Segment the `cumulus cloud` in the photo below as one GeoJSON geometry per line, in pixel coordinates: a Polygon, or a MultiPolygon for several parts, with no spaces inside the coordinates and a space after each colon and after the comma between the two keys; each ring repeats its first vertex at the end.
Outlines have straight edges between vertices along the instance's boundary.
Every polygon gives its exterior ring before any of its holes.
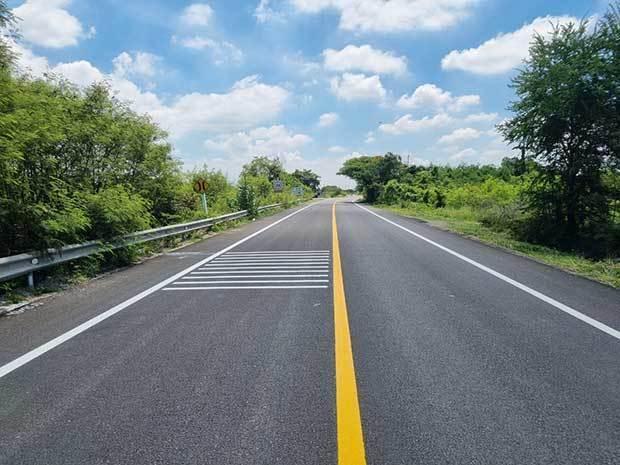
{"type": "Polygon", "coordinates": [[[281,124],[269,127],[259,127],[246,132],[239,132],[228,134],[223,134],[205,141],[204,145],[206,149],[234,160],[236,164],[248,162],[255,155],[279,156],[279,157],[296,153],[305,145],[313,140],[310,136],[303,134],[295,134],[281,124]]]}
{"type": "Polygon", "coordinates": [[[215,65],[222,65],[228,63],[238,64],[242,62],[244,58],[243,52],[232,43],[225,41],[219,41],[203,36],[198,36],[179,38],[173,35],[172,42],[193,50],[207,50],[211,52],[215,65]]]}
{"type": "Polygon", "coordinates": [[[154,77],[158,70],[158,67],[162,60],[159,56],[150,53],[137,51],[133,53],[123,52],[113,59],[114,73],[121,76],[154,77]]]}
{"type": "Polygon", "coordinates": [[[379,130],[385,133],[396,135],[411,133],[438,128],[448,125],[454,121],[452,117],[444,113],[440,113],[432,117],[426,116],[415,121],[410,114],[405,115],[397,120],[393,123],[384,123],[379,126],[379,130]]]}
{"type": "Polygon", "coordinates": [[[401,96],[397,103],[398,108],[413,109],[420,108],[445,111],[456,112],[461,111],[471,106],[479,105],[481,100],[479,95],[474,95],[454,96],[448,91],[446,91],[433,84],[424,84],[416,88],[412,95],[405,95],[401,96]]]}
{"type": "Polygon", "coordinates": [[[365,143],[368,144],[375,142],[376,139],[373,131],[369,131],[366,135],[365,139],[365,143]]]}
{"type": "Polygon", "coordinates": [[[482,113],[477,113],[466,116],[465,121],[466,122],[478,123],[481,122],[488,122],[488,123],[496,121],[500,116],[496,113],[488,113],[480,112],[482,113]]]}
{"type": "Polygon", "coordinates": [[[21,19],[19,23],[19,29],[23,39],[29,43],[49,48],[60,48],[77,45],[79,39],[90,37],[95,34],[95,29],[91,27],[86,33],[79,19],[69,13],[66,8],[70,5],[71,0],[28,0],[13,10],[14,14],[21,19]]]}
{"type": "Polygon", "coordinates": [[[185,24],[191,26],[207,26],[212,18],[214,13],[212,8],[208,4],[204,3],[194,3],[185,8],[181,16],[181,21],[185,24]]]}
{"type": "Polygon", "coordinates": [[[340,14],[339,28],[346,30],[370,32],[398,32],[416,30],[442,30],[456,24],[469,16],[473,8],[480,0],[330,0],[290,0],[297,10],[304,13],[317,13],[325,9],[336,9],[340,14]]]}
{"type": "Polygon", "coordinates": [[[356,46],[352,45],[348,45],[341,50],[327,49],[323,51],[324,62],[324,66],[327,70],[340,72],[347,71],[360,71],[377,74],[384,74],[401,75],[407,72],[407,59],[403,56],[397,57],[392,53],[379,50],[374,48],[369,45],[356,46]]]}
{"type": "Polygon", "coordinates": [[[361,74],[344,73],[341,77],[335,77],[330,80],[330,87],[332,92],[338,99],[347,101],[368,100],[381,101],[386,97],[386,92],[381,82],[380,78],[376,75],[372,76],[368,76],[361,74]]]}
{"type": "Polygon", "coordinates": [[[328,151],[332,153],[345,153],[349,151],[347,148],[339,145],[335,145],[328,148],[328,151]]]}
{"type": "Polygon", "coordinates": [[[169,103],[162,101],[158,95],[150,91],[146,91],[118,71],[118,62],[127,62],[121,53],[115,61],[115,72],[104,73],[90,63],[84,60],[50,66],[46,58],[37,56],[22,45],[16,50],[22,53],[17,66],[37,77],[49,72],[60,75],[83,87],[99,81],[106,81],[121,100],[129,102],[132,108],[139,113],[147,113],[175,138],[197,131],[220,132],[236,131],[249,128],[273,119],[282,111],[290,96],[290,92],[282,87],[260,82],[259,76],[249,76],[235,83],[226,93],[194,93],[182,95],[172,99],[169,103]]]}
{"type": "Polygon", "coordinates": [[[442,68],[446,70],[459,70],[482,75],[490,75],[506,73],[519,66],[528,55],[530,43],[536,33],[546,36],[552,32],[554,25],[579,22],[576,18],[567,16],[547,16],[537,18],[532,22],[513,32],[500,34],[477,47],[464,50],[453,50],[442,59],[442,68]]]}
{"type": "Polygon", "coordinates": [[[449,161],[454,162],[463,163],[469,161],[471,162],[472,160],[477,154],[476,150],[472,148],[466,148],[454,154],[449,157],[449,161]]]}
{"type": "Polygon", "coordinates": [[[320,115],[318,123],[319,128],[320,127],[327,127],[331,126],[335,124],[339,121],[340,117],[337,113],[329,112],[331,113],[325,113],[321,115],[320,115]]]}
{"type": "Polygon", "coordinates": [[[274,10],[270,5],[270,0],[260,0],[260,1],[255,10],[254,15],[258,23],[263,23],[269,21],[279,21],[283,20],[283,14],[280,12],[274,10]]]}
{"type": "Polygon", "coordinates": [[[455,130],[451,133],[441,137],[438,142],[441,144],[457,144],[474,139],[478,138],[482,135],[481,131],[471,128],[460,128],[455,130]]]}

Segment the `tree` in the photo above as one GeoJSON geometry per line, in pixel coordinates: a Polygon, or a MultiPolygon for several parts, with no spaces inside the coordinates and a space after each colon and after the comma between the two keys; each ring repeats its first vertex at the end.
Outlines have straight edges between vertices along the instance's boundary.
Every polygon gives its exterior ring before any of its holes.
{"type": "Polygon", "coordinates": [[[610,214],[608,194],[602,181],[603,170],[618,161],[618,145],[614,146],[618,136],[618,91],[620,83],[617,68],[617,49],[620,36],[611,26],[610,18],[604,33],[589,34],[587,22],[557,26],[549,38],[536,36],[530,48],[530,57],[525,61],[525,66],[512,81],[518,99],[509,106],[515,116],[499,127],[507,141],[525,149],[531,158],[539,162],[537,173],[525,195],[533,216],[532,231],[540,240],[567,248],[592,249],[610,223],[610,214]],[[616,69],[609,63],[615,60],[616,69]]]}
{"type": "Polygon", "coordinates": [[[362,192],[368,202],[375,202],[381,194],[384,185],[391,179],[396,179],[404,173],[406,167],[402,164],[400,156],[388,153],[384,156],[365,156],[353,158],[346,161],[337,174],[347,176],[356,181],[358,190],[362,192]]]}
{"type": "Polygon", "coordinates": [[[319,192],[320,181],[320,177],[315,173],[309,169],[305,169],[301,170],[297,169],[291,175],[298,180],[303,184],[311,189],[315,192],[319,192]]]}
{"type": "Polygon", "coordinates": [[[284,171],[281,161],[277,157],[272,159],[265,156],[260,156],[258,157],[254,157],[250,163],[244,165],[241,175],[241,177],[249,176],[256,177],[265,176],[271,183],[275,180],[280,179],[284,171]]]}
{"type": "Polygon", "coordinates": [[[0,57],[0,72],[6,72],[13,64],[15,60],[15,55],[7,42],[7,38],[15,37],[15,33],[12,32],[12,28],[15,24],[16,18],[8,7],[5,0],[0,0],[0,32],[0,57]]]}

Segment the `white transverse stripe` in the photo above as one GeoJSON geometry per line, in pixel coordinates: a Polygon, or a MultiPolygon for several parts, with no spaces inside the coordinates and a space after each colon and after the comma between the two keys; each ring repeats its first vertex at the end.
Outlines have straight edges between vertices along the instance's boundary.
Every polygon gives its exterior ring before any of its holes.
{"type": "Polygon", "coordinates": [[[254,270],[242,271],[200,271],[192,272],[191,275],[201,275],[214,274],[218,275],[229,274],[236,274],[240,273],[249,274],[272,273],[282,273],[286,272],[287,274],[296,273],[325,273],[330,271],[328,270],[317,270],[303,269],[301,270],[283,270],[285,271],[277,270],[260,270],[252,271],[254,270]]]}
{"type": "Polygon", "coordinates": [[[317,264],[321,265],[325,265],[329,264],[329,260],[323,260],[301,261],[290,261],[286,260],[282,261],[218,261],[211,262],[213,266],[218,265],[276,265],[280,264],[297,265],[306,265],[308,264],[313,265],[317,264]]]}
{"type": "Polygon", "coordinates": [[[200,270],[259,270],[278,269],[282,270],[293,269],[316,269],[325,270],[329,268],[326,266],[315,265],[291,266],[284,265],[278,266],[261,266],[253,265],[244,267],[223,265],[214,265],[211,266],[200,268],[200,270]]]}
{"type": "Polygon", "coordinates": [[[227,280],[223,281],[219,280],[197,281],[179,281],[172,284],[176,285],[197,284],[235,284],[250,283],[254,284],[261,283],[325,283],[329,280],[309,280],[301,279],[299,280],[227,280]]]}
{"type": "Polygon", "coordinates": [[[0,367],[0,379],[20,367],[76,336],[133,304],[154,293],[177,280],[181,277],[198,268],[253,238],[312,206],[308,205],[276,221],[202,260],[191,266],[130,298],[99,315],[83,323],[67,332],[32,350],[10,362],[0,367]]]}
{"type": "Polygon", "coordinates": [[[306,285],[302,286],[224,286],[202,287],[182,287],[164,288],[163,291],[186,290],[214,290],[237,289],[325,289],[329,286],[323,285],[306,285]]]}
{"type": "Polygon", "coordinates": [[[229,275],[217,276],[219,275],[201,276],[189,276],[181,278],[182,280],[201,279],[220,279],[253,278],[251,279],[260,278],[313,278],[328,277],[328,274],[312,274],[292,275],[288,274],[284,275],[276,275],[278,274],[270,275],[229,275]]]}
{"type": "Polygon", "coordinates": [[[620,339],[620,331],[610,327],[568,306],[548,296],[525,285],[467,257],[406,228],[366,208],[356,204],[360,208],[386,222],[391,224],[408,233],[444,251],[509,284],[535,297],[572,316],[596,328],[617,339],[620,339]]]}
{"type": "Polygon", "coordinates": [[[329,254],[330,252],[329,250],[311,251],[307,250],[303,251],[297,251],[284,250],[280,251],[251,251],[231,252],[226,255],[252,255],[275,254],[305,254],[303,255],[310,254],[329,254]]]}

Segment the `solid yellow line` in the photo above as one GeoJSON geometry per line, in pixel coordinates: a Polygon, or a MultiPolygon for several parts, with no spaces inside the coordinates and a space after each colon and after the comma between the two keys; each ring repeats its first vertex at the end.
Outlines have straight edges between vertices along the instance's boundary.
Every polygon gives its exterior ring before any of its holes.
{"type": "Polygon", "coordinates": [[[358,398],[352,349],[340,256],[336,216],[336,202],[332,209],[333,268],[334,312],[335,330],[336,392],[338,465],[366,465],[364,442],[358,398]]]}

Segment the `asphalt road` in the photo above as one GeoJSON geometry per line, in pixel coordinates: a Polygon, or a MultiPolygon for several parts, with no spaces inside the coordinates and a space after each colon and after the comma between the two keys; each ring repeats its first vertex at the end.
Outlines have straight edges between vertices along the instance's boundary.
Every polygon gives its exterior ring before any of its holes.
{"type": "Polygon", "coordinates": [[[42,305],[15,316],[0,318],[0,464],[377,464],[619,464],[620,457],[620,292],[394,214],[341,201],[336,207],[337,235],[333,230],[333,201],[328,200],[266,218],[44,300],[42,305]]]}

